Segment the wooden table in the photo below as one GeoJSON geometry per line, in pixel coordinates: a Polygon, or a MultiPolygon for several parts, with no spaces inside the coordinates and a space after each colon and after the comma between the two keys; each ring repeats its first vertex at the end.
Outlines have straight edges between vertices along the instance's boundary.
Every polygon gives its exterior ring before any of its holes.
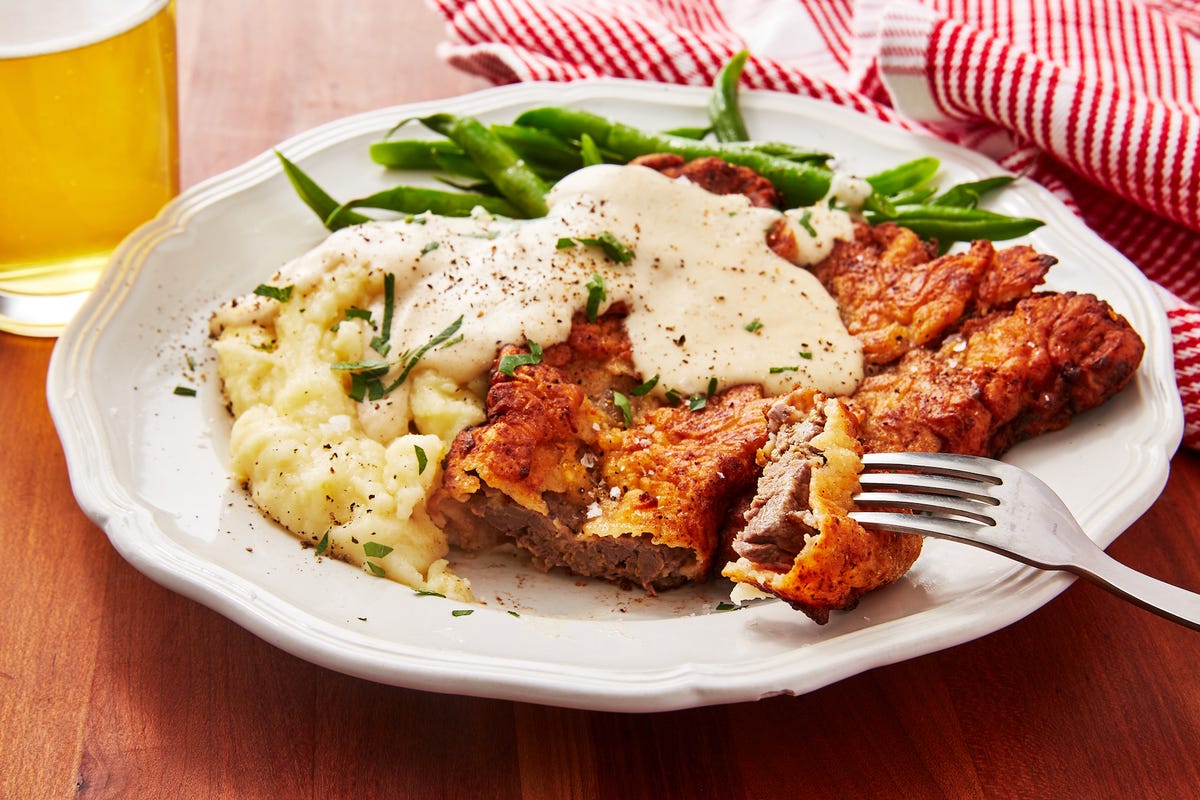
{"type": "MultiPolygon", "coordinates": [[[[1200,788],[1196,749],[1200,741],[1200,635],[1159,619],[1081,583],[1027,619],[969,644],[853,677],[806,696],[661,714],[591,713],[390,688],[330,672],[285,654],[196,603],[161,588],[127,565],[73,502],[62,455],[44,400],[44,380],[53,342],[0,335],[0,446],[6,465],[0,487],[0,541],[8,558],[0,582],[0,798],[253,798],[886,797],[1185,797],[1200,788]]],[[[439,63],[432,48],[443,35],[439,19],[417,3],[190,0],[179,4],[184,185],[218,173],[313,125],[361,110],[482,88],[482,84],[439,63]]],[[[1162,499],[1110,548],[1117,558],[1161,578],[1200,589],[1200,456],[1180,453],[1162,499]]]]}

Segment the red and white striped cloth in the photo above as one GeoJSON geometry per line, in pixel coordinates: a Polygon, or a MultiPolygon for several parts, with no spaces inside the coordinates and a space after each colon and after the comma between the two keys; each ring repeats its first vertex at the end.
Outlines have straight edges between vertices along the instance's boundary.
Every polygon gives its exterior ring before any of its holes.
{"type": "Polygon", "coordinates": [[[1184,445],[1200,449],[1200,77],[1200,4],[1195,0],[426,0],[444,18],[451,41],[441,43],[440,54],[454,66],[497,83],[613,76],[707,86],[730,55],[746,47],[753,54],[742,75],[745,86],[793,92],[849,106],[880,119],[929,132],[986,154],[1048,187],[1157,284],[1173,330],[1177,377],[1185,413],[1184,445]]]}

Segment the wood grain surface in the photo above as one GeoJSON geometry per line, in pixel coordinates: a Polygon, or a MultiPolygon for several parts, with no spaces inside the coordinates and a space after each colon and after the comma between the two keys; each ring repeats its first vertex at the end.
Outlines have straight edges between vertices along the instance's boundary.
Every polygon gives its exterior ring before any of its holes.
{"type": "MultiPolygon", "coordinates": [[[[0,334],[0,439],[5,465],[0,488],[0,543],[7,558],[0,577],[0,798],[393,798],[938,797],[1171,798],[1195,796],[1200,779],[1196,750],[1200,740],[1200,636],[1080,583],[1028,618],[969,644],[855,676],[808,695],[657,714],[596,713],[427,693],[378,685],[316,667],[270,646],[208,609],[158,586],[127,564],[76,506],[43,392],[52,342],[0,334]]],[[[441,22],[418,2],[321,3],[316,0],[181,0],[178,9],[184,186],[221,172],[314,125],[364,109],[482,89],[480,82],[449,69],[435,57],[441,22]]],[[[1200,588],[1200,456],[1183,452],[1174,458],[1168,487],[1153,508],[1111,547],[1112,554],[1134,567],[1185,586],[1200,588]]]]}

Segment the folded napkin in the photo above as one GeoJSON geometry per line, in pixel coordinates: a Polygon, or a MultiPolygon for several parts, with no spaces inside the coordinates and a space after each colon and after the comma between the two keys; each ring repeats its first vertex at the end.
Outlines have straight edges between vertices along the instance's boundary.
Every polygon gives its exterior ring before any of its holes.
{"type": "Polygon", "coordinates": [[[852,107],[879,119],[932,134],[983,153],[1047,187],[1155,283],[1170,321],[1185,419],[1184,445],[1200,450],[1200,80],[1200,5],[1186,0],[426,0],[444,18],[451,41],[441,43],[439,52],[450,64],[496,83],[612,76],[707,86],[727,58],[745,47],[752,55],[743,72],[743,85],[805,95],[852,107]]]}

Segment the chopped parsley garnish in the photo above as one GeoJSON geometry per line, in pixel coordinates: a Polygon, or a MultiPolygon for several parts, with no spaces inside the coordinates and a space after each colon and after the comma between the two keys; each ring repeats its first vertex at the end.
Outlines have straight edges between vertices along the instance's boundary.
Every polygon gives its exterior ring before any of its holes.
{"type": "Polygon", "coordinates": [[[657,384],[660,376],[656,375],[631,390],[631,394],[635,396],[644,396],[651,392],[657,384]]]}
{"type": "Polygon", "coordinates": [[[317,555],[322,555],[327,551],[329,544],[329,532],[326,531],[317,545],[315,551],[317,555]]]}
{"type": "Polygon", "coordinates": [[[426,243],[423,247],[421,251],[421,255],[424,255],[430,252],[438,249],[440,245],[438,241],[431,241],[426,243]]]}
{"type": "Polygon", "coordinates": [[[721,612],[741,610],[744,606],[727,602],[719,602],[716,607],[716,610],[721,612]]]}
{"type": "Polygon", "coordinates": [[[372,541],[363,544],[364,554],[369,557],[383,557],[394,551],[395,548],[372,541]]]}
{"type": "Polygon", "coordinates": [[[395,277],[391,272],[384,275],[384,309],[381,333],[371,340],[370,346],[381,355],[386,356],[390,348],[390,336],[394,311],[394,299],[395,277]]]}
{"type": "Polygon", "coordinates": [[[705,408],[709,399],[715,394],[719,383],[715,376],[709,379],[705,392],[693,394],[686,397],[677,389],[667,389],[664,393],[667,403],[672,406],[677,405],[685,400],[690,411],[696,412],[705,408]]]}
{"type": "Polygon", "coordinates": [[[763,324],[760,320],[756,319],[751,322],[745,325],[744,329],[749,332],[754,333],[758,331],[763,328],[763,324]]]}
{"type": "MultiPolygon", "coordinates": [[[[777,374],[787,372],[795,372],[799,370],[800,366],[778,366],[776,367],[770,367],[769,370],[770,374],[777,374]]],[[[814,356],[811,351],[801,351],[797,353],[801,359],[808,360],[812,360],[814,356]]]]}
{"type": "Polygon", "coordinates": [[[818,233],[811,223],[812,213],[810,210],[806,210],[799,219],[798,223],[811,237],[816,238],[818,233]]]}
{"type": "Polygon", "coordinates": [[[381,380],[391,367],[390,361],[382,360],[365,360],[354,362],[336,362],[330,365],[332,370],[351,372],[351,387],[348,393],[351,398],[361,403],[364,399],[377,400],[382,398],[385,392],[381,380]]]}
{"type": "Polygon", "coordinates": [[[474,609],[453,609],[451,612],[452,616],[457,617],[468,616],[474,613],[474,609]]]}
{"type": "Polygon", "coordinates": [[[428,464],[428,458],[424,449],[418,445],[414,445],[414,449],[417,460],[418,468],[418,474],[423,474],[428,464]]]}
{"type": "Polygon", "coordinates": [[[627,428],[632,424],[632,411],[628,397],[620,392],[614,390],[612,394],[614,406],[622,413],[624,423],[627,428]]]}
{"type": "Polygon", "coordinates": [[[586,311],[587,317],[590,322],[595,322],[597,318],[600,304],[607,299],[605,283],[603,276],[598,273],[594,273],[585,285],[588,290],[588,295],[586,305],[586,311]]]}
{"type": "MultiPolygon", "coordinates": [[[[719,383],[717,378],[714,376],[709,379],[705,393],[699,393],[692,395],[687,398],[687,404],[690,411],[695,412],[702,410],[706,408],[708,400],[716,393],[719,383]]],[[[678,392],[675,392],[675,399],[672,403],[677,402],[679,398],[678,392]]],[[[668,391],[668,400],[672,396],[668,391]]]]}
{"type": "Polygon", "coordinates": [[[391,366],[391,362],[381,359],[370,359],[351,362],[335,362],[330,365],[331,370],[366,373],[385,374],[391,366]]]}
{"type": "Polygon", "coordinates": [[[542,359],[543,349],[537,342],[526,340],[530,352],[521,354],[511,354],[503,356],[500,360],[498,367],[500,373],[510,377],[514,376],[515,370],[518,366],[540,364],[542,359]]]}
{"type": "Polygon", "coordinates": [[[181,396],[192,397],[197,395],[196,389],[184,386],[175,386],[173,392],[173,394],[181,396]]]}
{"type": "Polygon", "coordinates": [[[557,249],[567,249],[576,245],[597,246],[601,248],[609,259],[618,263],[627,264],[634,258],[636,252],[618,240],[615,235],[605,230],[599,236],[574,238],[568,237],[561,237],[556,244],[557,249]]]}
{"type": "Polygon", "coordinates": [[[385,390],[385,394],[402,385],[421,357],[431,349],[445,343],[455,336],[462,324],[464,318],[460,315],[454,322],[414,353],[403,360],[405,365],[403,371],[394,383],[385,390]]]}
{"type": "Polygon", "coordinates": [[[508,610],[507,613],[511,616],[516,617],[520,617],[520,614],[517,612],[512,610],[508,610]]]}
{"type": "Polygon", "coordinates": [[[351,387],[347,395],[358,403],[365,400],[376,401],[382,399],[385,393],[381,380],[377,377],[370,377],[363,373],[354,373],[351,377],[351,387]]]}
{"type": "Polygon", "coordinates": [[[260,284],[254,289],[254,294],[276,300],[280,302],[288,302],[292,295],[294,287],[290,285],[282,287],[277,287],[264,284],[260,284]]]}
{"type": "Polygon", "coordinates": [[[385,570],[377,564],[367,561],[366,565],[370,572],[377,577],[384,577],[386,574],[385,570]]]}
{"type": "MultiPolygon", "coordinates": [[[[334,362],[330,369],[351,372],[351,388],[347,395],[359,402],[368,399],[373,401],[380,399],[403,384],[421,357],[432,348],[445,344],[456,335],[464,319],[460,316],[449,326],[423,346],[414,352],[404,354],[397,363],[404,366],[397,379],[389,385],[384,385],[381,380],[393,366],[392,362],[380,359],[372,359],[353,362],[334,362]]],[[[385,311],[385,316],[390,316],[390,312],[385,311]]]]}
{"type": "Polygon", "coordinates": [[[417,588],[413,592],[418,596],[423,596],[446,597],[443,593],[434,590],[417,588]]]}

